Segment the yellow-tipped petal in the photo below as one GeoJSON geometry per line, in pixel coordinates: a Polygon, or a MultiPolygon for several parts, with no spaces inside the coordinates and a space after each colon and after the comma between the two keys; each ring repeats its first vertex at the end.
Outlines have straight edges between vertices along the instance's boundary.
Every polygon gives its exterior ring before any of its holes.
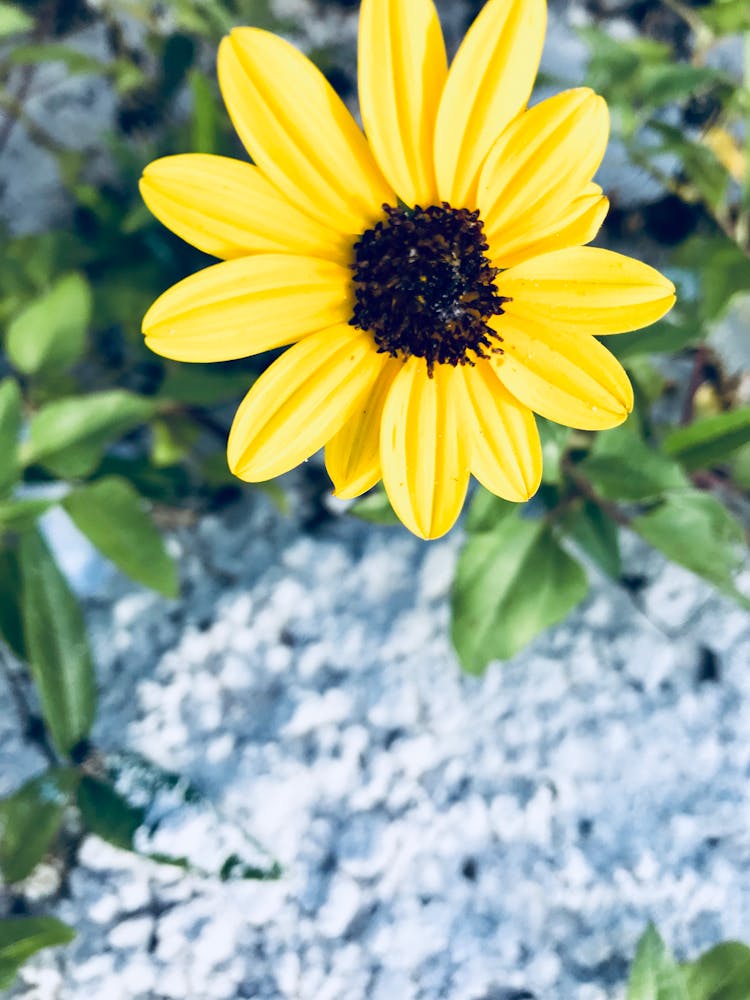
{"type": "Polygon", "coordinates": [[[525,106],[532,89],[542,51],[546,22],[546,0],[489,0],[468,31],[451,66],[438,111],[435,135],[435,166],[440,197],[456,207],[474,207],[478,174],[489,149],[504,129],[525,106]]]}
{"type": "Polygon", "coordinates": [[[630,257],[599,248],[579,247],[555,251],[531,259],[500,274],[496,281],[499,293],[512,299],[503,309],[523,324],[528,319],[545,326],[556,333],[566,331],[602,335],[632,331],[653,323],[671,308],[675,300],[674,287],[671,281],[651,267],[630,257]]]}
{"type": "Polygon", "coordinates": [[[268,254],[225,261],[193,274],[170,288],[157,299],[144,317],[143,328],[147,345],[158,354],[172,359],[191,362],[224,361],[246,357],[291,343],[313,332],[347,320],[352,313],[350,271],[336,263],[308,257],[268,254]]]}
{"type": "Polygon", "coordinates": [[[347,264],[351,256],[351,241],[317,222],[294,207],[263,175],[257,167],[226,157],[207,154],[180,154],[155,160],[146,167],[140,182],[140,191],[149,209],[164,225],[191,244],[204,252],[226,259],[257,253],[285,252],[323,257],[347,264]]]}
{"type": "Polygon", "coordinates": [[[402,521],[412,532],[425,539],[439,538],[452,527],[462,507],[468,484],[468,457],[459,427],[460,386],[456,380],[456,369],[447,365],[436,365],[432,378],[428,378],[426,362],[421,358],[409,357],[397,374],[387,396],[383,412],[380,449],[384,486],[394,510],[402,521]]]}
{"type": "Polygon", "coordinates": [[[378,378],[368,395],[362,398],[356,411],[347,422],[328,442],[325,449],[325,461],[327,469],[335,488],[335,496],[344,499],[352,499],[372,488],[381,478],[380,453],[380,436],[382,412],[386,396],[395,377],[404,364],[400,359],[388,358],[378,378]]]}
{"type": "Polygon", "coordinates": [[[475,367],[464,366],[458,370],[464,389],[464,396],[461,425],[463,435],[468,439],[470,455],[470,470],[483,486],[491,492],[509,501],[524,502],[536,493],[542,476],[542,454],[540,440],[533,413],[508,392],[489,363],[479,359],[475,367]]]}
{"type": "Polygon", "coordinates": [[[564,330],[550,332],[529,322],[519,323],[515,318],[503,315],[492,323],[502,338],[503,355],[496,355],[489,361],[506,387],[521,403],[542,416],[564,425],[585,430],[596,430],[610,428],[624,422],[633,405],[633,392],[627,375],[618,361],[604,346],[591,336],[564,330]]]}
{"type": "Polygon", "coordinates": [[[381,215],[384,202],[394,203],[394,196],[377,166],[365,138],[345,106],[322,74],[302,53],[280,37],[256,28],[238,28],[221,41],[218,64],[220,86],[232,121],[248,152],[272,183],[298,207],[321,223],[345,234],[359,234],[381,215]]]}
{"type": "Polygon", "coordinates": [[[239,407],[231,429],[227,449],[229,466],[234,474],[245,481],[254,482],[267,480],[290,470],[319,450],[355,412],[361,398],[369,392],[385,362],[384,356],[376,352],[370,335],[342,324],[311,335],[285,352],[258,379],[239,407]]]}
{"type": "Polygon", "coordinates": [[[558,217],[581,192],[599,167],[605,151],[609,131],[607,107],[603,99],[587,88],[578,88],[555,95],[524,112],[505,131],[491,149],[480,175],[478,202],[488,241],[492,247],[504,230],[522,230],[531,235],[547,226],[551,217],[558,217]]]}
{"type": "Polygon", "coordinates": [[[447,72],[447,61],[441,27],[432,0],[363,0],[360,12],[359,47],[359,89],[362,118],[373,153],[386,177],[401,200],[411,206],[418,204],[425,206],[438,200],[433,164],[432,148],[436,113],[447,72]]]}
{"type": "Polygon", "coordinates": [[[489,255],[493,265],[503,269],[511,268],[530,259],[559,249],[584,245],[596,236],[608,212],[610,202],[602,194],[598,185],[590,184],[585,188],[583,193],[570,202],[559,216],[549,219],[545,225],[540,224],[530,231],[514,226],[497,233],[490,247],[489,255]]]}

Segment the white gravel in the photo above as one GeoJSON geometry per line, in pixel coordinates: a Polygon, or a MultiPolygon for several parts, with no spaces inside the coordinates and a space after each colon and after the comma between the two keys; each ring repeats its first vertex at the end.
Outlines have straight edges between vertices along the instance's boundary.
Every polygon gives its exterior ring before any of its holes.
{"type": "MultiPolygon", "coordinates": [[[[726,937],[746,935],[750,911],[747,773],[750,769],[750,629],[747,616],[632,542],[628,568],[649,578],[637,605],[601,579],[583,609],[510,663],[494,665],[481,681],[462,677],[446,637],[449,587],[460,536],[425,545],[398,528],[376,528],[347,517],[303,533],[258,493],[220,518],[211,515],[173,539],[181,554],[183,601],[172,604],[113,578],[89,605],[103,699],[94,740],[106,748],[127,747],[188,775],[221,809],[228,836],[239,826],[261,840],[285,866],[279,882],[225,883],[185,876],[87,838],[67,896],[53,910],[80,932],[69,948],[41,956],[23,971],[20,995],[31,1000],[258,998],[262,1000],[508,1000],[523,997],[593,1000],[621,996],[627,964],[644,924],[653,918],[679,953],[689,955],[726,937]],[[699,681],[707,647],[717,656],[719,680],[699,681]]],[[[187,817],[176,833],[184,850],[205,851],[206,831],[187,817]]],[[[37,767],[16,736],[17,778],[37,767]]],[[[15,770],[12,752],[3,779],[15,770]]]]}

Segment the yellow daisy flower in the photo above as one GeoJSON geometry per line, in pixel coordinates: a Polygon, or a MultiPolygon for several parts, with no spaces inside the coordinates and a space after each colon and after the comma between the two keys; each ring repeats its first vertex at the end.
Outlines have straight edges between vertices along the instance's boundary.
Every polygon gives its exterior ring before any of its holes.
{"type": "Polygon", "coordinates": [[[449,68],[434,0],[362,0],[359,33],[359,91],[365,136],[316,66],[285,40],[263,30],[239,27],[220,43],[218,79],[229,113],[254,165],[214,155],[187,154],[158,159],[146,168],[140,186],[148,207],[169,228],[195,246],[224,260],[170,287],[150,308],[142,324],[148,346],[165,357],[190,362],[225,361],[293,344],[263,373],[240,405],[228,441],[228,464],[239,478],[256,483],[285,473],[325,445],[325,463],[339,497],[355,498],[382,480],[394,509],[406,526],[424,539],[448,532],[461,510],[471,473],[491,492],[511,501],[525,502],[539,487],[542,459],[534,413],[575,428],[597,430],[621,424],[633,406],[632,390],[624,370],[596,336],[638,329],[659,319],[674,303],[674,287],[661,273],[624,255],[585,246],[597,234],[609,204],[592,180],[605,151],[609,128],[605,101],[586,88],[572,89],[527,108],[542,49],[546,17],[545,0],[487,0],[449,68]]]}

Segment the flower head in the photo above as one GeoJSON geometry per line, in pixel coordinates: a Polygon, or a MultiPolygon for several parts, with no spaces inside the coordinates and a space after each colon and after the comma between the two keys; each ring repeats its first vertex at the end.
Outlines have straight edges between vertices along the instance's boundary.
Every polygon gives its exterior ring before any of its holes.
{"type": "Polygon", "coordinates": [[[179,236],[223,261],[179,282],[156,300],[143,321],[146,343],[160,355],[184,361],[224,361],[292,344],[260,377],[238,408],[227,445],[230,469],[245,481],[262,481],[290,470],[324,445],[326,465],[339,497],[355,498],[382,479],[392,504],[404,524],[421,537],[436,538],[452,526],[461,509],[471,473],[491,492],[512,501],[526,501],[539,487],[542,458],[534,413],[572,427],[596,431],[618,425],[632,408],[632,390],[623,368],[596,337],[640,328],[660,318],[674,303],[674,287],[662,274],[631,258],[585,245],[596,236],[609,204],[593,180],[609,135],[606,104],[590,90],[577,87],[527,108],[542,48],[546,14],[545,0],[487,0],[449,68],[433,0],[362,0],[359,35],[359,95],[365,135],[320,72],[296,48],[268,31],[239,27],[220,43],[219,81],[230,116],[255,165],[217,156],[190,154],[159,159],[146,168],[140,187],[150,210],[179,236]]]}

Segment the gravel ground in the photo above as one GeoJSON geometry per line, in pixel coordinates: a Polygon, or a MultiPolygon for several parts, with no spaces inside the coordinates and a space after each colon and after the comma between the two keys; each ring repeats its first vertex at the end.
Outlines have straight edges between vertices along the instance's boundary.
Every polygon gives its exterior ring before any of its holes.
{"type": "MultiPolygon", "coordinates": [[[[305,533],[258,493],[220,517],[210,516],[171,539],[181,558],[183,601],[170,603],[111,577],[88,603],[103,696],[95,741],[106,748],[127,747],[190,776],[220,809],[228,824],[251,831],[285,866],[279,882],[226,883],[183,876],[88,838],[56,913],[80,933],[68,949],[42,955],[22,972],[20,993],[27,1000],[256,998],[260,1000],[512,1000],[595,1000],[620,996],[636,938],[652,918],[680,954],[689,955],[726,937],[746,935],[750,911],[747,773],[750,768],[750,628],[747,617],[690,577],[632,542],[627,567],[648,579],[635,602],[601,579],[585,607],[510,663],[493,665],[482,680],[462,677],[446,636],[449,588],[459,537],[424,545],[399,528],[375,528],[350,518],[332,519],[305,533]]],[[[4,740],[19,781],[39,765],[11,736],[4,740]]],[[[207,832],[184,818],[176,833],[181,844],[199,855],[207,832]]]]}

